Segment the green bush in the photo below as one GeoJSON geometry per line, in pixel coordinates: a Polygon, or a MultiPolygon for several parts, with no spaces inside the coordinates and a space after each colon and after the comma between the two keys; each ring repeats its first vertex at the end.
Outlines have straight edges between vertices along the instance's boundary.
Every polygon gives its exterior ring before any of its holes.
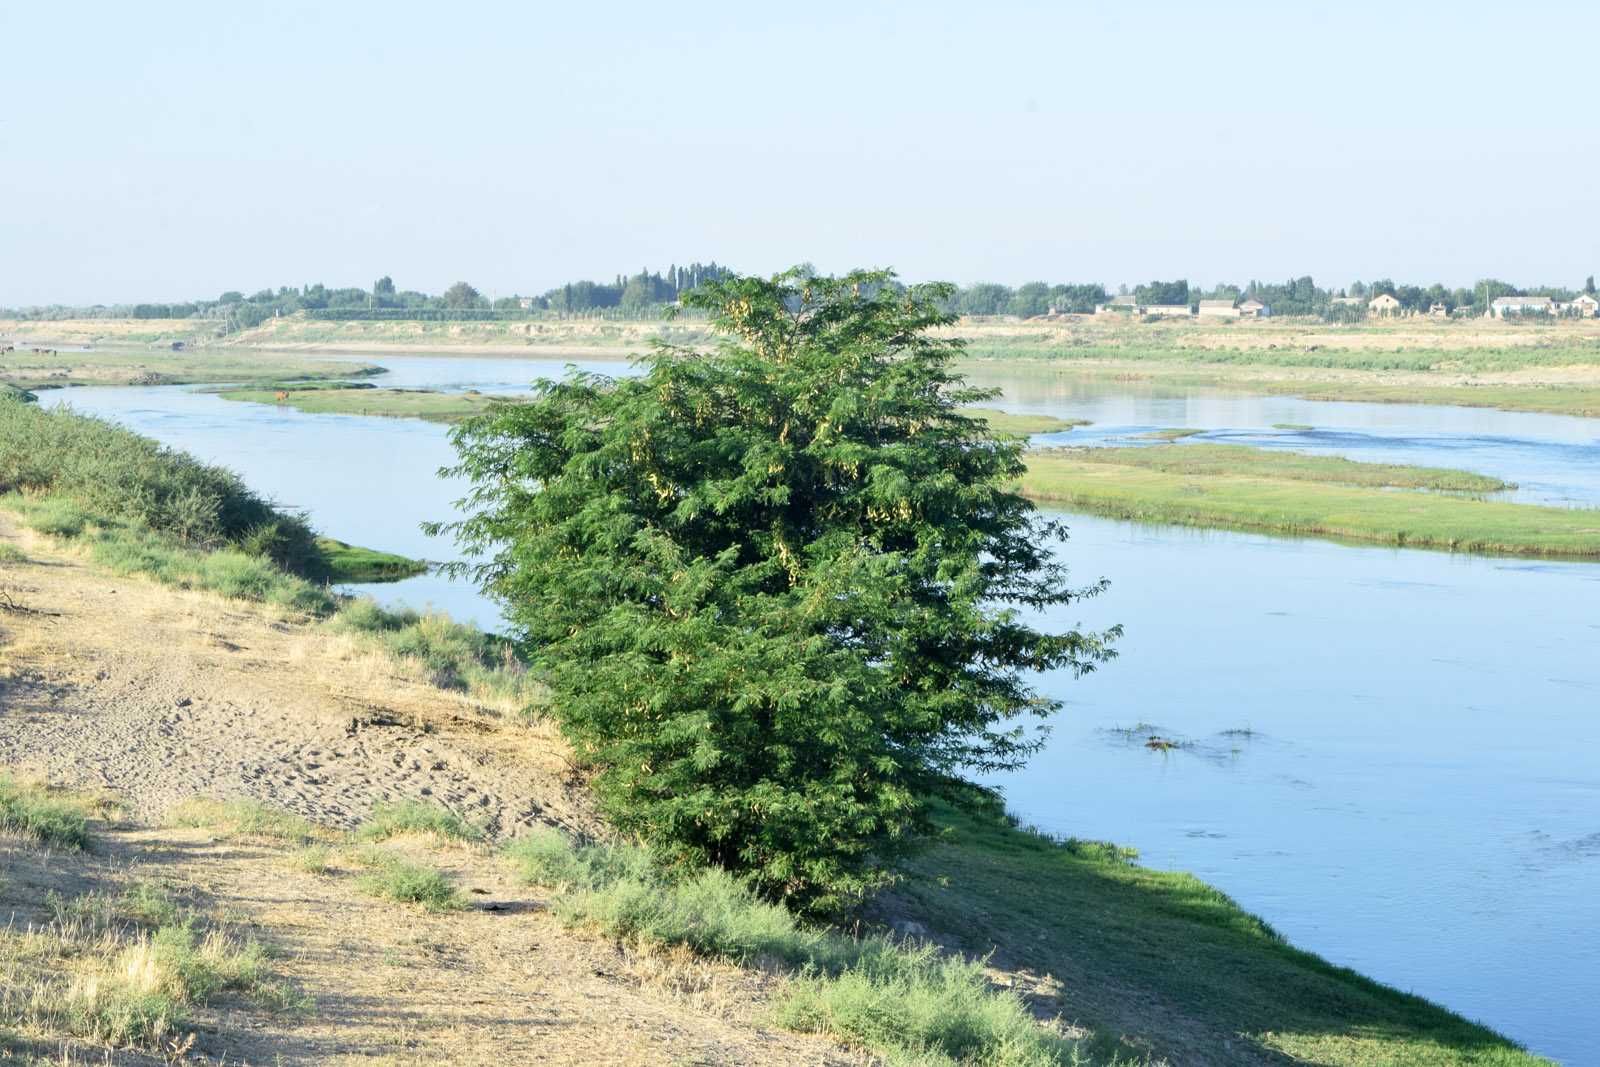
{"type": "Polygon", "coordinates": [[[45,535],[67,538],[76,537],[82,534],[88,522],[87,517],[78,509],[63,501],[58,501],[36,512],[27,518],[26,525],[30,528],[45,535]]]}
{"type": "Polygon", "coordinates": [[[414,660],[428,671],[439,687],[466,690],[478,689],[516,699],[528,699],[536,689],[525,660],[513,642],[456,622],[443,613],[406,608],[384,609],[369,597],[345,602],[328,625],[336,632],[361,634],[373,637],[391,655],[414,660]]]}
{"type": "Polygon", "coordinates": [[[201,576],[205,587],[229,598],[263,601],[274,584],[282,578],[282,573],[266,559],[231,550],[218,550],[205,555],[201,562],[201,576]]]}
{"type": "Polygon", "coordinates": [[[466,908],[466,900],[450,883],[441,872],[431,868],[386,856],[380,863],[377,871],[358,880],[357,887],[371,895],[384,897],[402,903],[418,904],[431,911],[460,910],[466,908]]]}
{"type": "Polygon", "coordinates": [[[135,520],[196,547],[232,543],[264,554],[279,566],[316,578],[321,557],[308,523],[298,517],[279,514],[269,503],[248,489],[236,472],[202,462],[186,452],[169,449],[112,422],[61,408],[43,411],[38,406],[0,399],[0,492],[57,493],[65,502],[54,512],[53,534],[76,537],[83,528],[71,515],[135,520]]]}
{"type": "Polygon", "coordinates": [[[1089,671],[1108,658],[1116,632],[1040,631],[1048,609],[1100,592],[1103,582],[1073,588],[1053,549],[1066,530],[1008,487],[1024,471],[1022,442],[992,433],[963,409],[994,394],[965,386],[954,365],[963,344],[944,333],[949,286],[900,287],[888,271],[821,279],[798,269],[770,279],[727,277],[698,287],[684,301],[709,312],[723,342],[710,353],[661,344],[641,360],[645,373],[620,379],[577,373],[515,403],[494,403],[451,433],[479,511],[451,528],[466,551],[490,559],[476,572],[538,654],[551,705],[616,825],[687,866],[715,865],[755,877],[764,892],[801,910],[841,910],[887,879],[891,862],[929,839],[928,798],[958,795],[966,774],[1018,767],[1042,742],[1014,721],[1058,709],[1030,685],[1043,670],[1089,671]]]}

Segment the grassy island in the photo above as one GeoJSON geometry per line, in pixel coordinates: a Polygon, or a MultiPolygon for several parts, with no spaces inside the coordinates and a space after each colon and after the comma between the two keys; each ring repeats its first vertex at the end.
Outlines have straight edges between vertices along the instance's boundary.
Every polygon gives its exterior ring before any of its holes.
{"type": "Polygon", "coordinates": [[[1366,463],[1232,446],[1201,444],[1119,448],[1060,449],[1031,452],[1021,489],[1040,504],[1133,521],[1337,537],[1396,545],[1528,555],[1600,557],[1600,514],[1592,511],[1523,505],[1451,494],[1490,493],[1510,487],[1498,480],[1460,471],[1366,463]]]}
{"type": "Polygon", "coordinates": [[[966,408],[963,413],[970,417],[984,419],[991,429],[1001,433],[1027,435],[1068,431],[1074,427],[1090,425],[1092,420],[1073,418],[1062,418],[1046,414],[1019,414],[984,408],[966,408]]]}
{"type": "Polygon", "coordinates": [[[372,376],[383,371],[373,364],[311,359],[290,355],[269,355],[242,351],[113,349],[50,349],[40,346],[0,353],[0,384],[33,390],[95,385],[163,385],[271,381],[279,379],[315,380],[372,376]]]}
{"type": "Polygon", "coordinates": [[[247,388],[217,390],[219,396],[229,400],[286,405],[311,414],[350,414],[404,418],[418,418],[428,421],[453,423],[481,411],[493,397],[474,390],[451,392],[422,388],[405,389],[397,388],[385,389],[345,382],[313,383],[273,383],[247,388]]]}

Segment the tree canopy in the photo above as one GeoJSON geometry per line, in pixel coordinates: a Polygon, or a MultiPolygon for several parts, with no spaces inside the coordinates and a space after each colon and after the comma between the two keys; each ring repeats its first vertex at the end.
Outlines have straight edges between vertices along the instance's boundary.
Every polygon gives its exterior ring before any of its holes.
{"type": "Polygon", "coordinates": [[[929,801],[972,799],[966,773],[1019,766],[1041,741],[1013,721],[1058,708],[1031,690],[1027,672],[1065,668],[1081,674],[1110,657],[1116,632],[1042,631],[1019,611],[1060,605],[1101,591],[1104,581],[1074,588],[1055,550],[1066,530],[1009,487],[1024,468],[1021,441],[997,436],[960,409],[993,393],[966,387],[952,368],[962,344],[929,331],[950,322],[948,285],[898,286],[890,272],[857,272],[838,279],[809,278],[799,269],[767,279],[725,276],[684,295],[685,304],[706,310],[722,342],[709,353],[657,343],[635,378],[576,373],[539,384],[534,399],[499,402],[452,432],[461,462],[452,471],[472,479],[468,518],[447,527],[480,562],[471,568],[497,599],[548,680],[552,708],[616,822],[682,864],[722,864],[799,907],[827,907],[878,882],[894,856],[930,831],[929,801]]]}
{"type": "Polygon", "coordinates": [[[454,308],[470,308],[476,306],[477,301],[480,294],[475,288],[465,281],[458,281],[446,289],[443,294],[443,299],[448,306],[454,308]]]}

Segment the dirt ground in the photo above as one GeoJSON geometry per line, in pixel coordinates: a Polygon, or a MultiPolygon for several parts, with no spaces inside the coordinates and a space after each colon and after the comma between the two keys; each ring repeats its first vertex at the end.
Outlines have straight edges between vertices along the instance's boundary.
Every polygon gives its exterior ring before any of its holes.
{"type": "Polygon", "coordinates": [[[254,797],[331,827],[350,828],[381,798],[432,800],[487,826],[493,843],[542,824],[585,837],[606,831],[549,732],[396,673],[390,661],[282,613],[101,573],[72,552],[37,538],[0,510],[0,542],[19,549],[27,561],[0,563],[0,771],[119,797],[124,813],[97,829],[94,848],[74,854],[0,836],[0,923],[15,931],[48,921],[45,899],[154,883],[208,922],[262,939],[278,950],[272,967],[312,1008],[275,1014],[240,996],[222,995],[193,1015],[194,1045],[185,1053],[103,1049],[50,1033],[0,1034],[0,1061],[67,1063],[392,1064],[856,1064],[867,1059],[824,1041],[762,1024],[771,976],[678,955],[644,953],[567,929],[548,912],[543,891],[521,887],[493,846],[407,840],[389,846],[444,872],[475,905],[465,911],[432,913],[359,893],[356,861],[336,847],[324,872],[311,874],[296,858],[297,844],[164,824],[169,808],[188,797],[254,797]]]}

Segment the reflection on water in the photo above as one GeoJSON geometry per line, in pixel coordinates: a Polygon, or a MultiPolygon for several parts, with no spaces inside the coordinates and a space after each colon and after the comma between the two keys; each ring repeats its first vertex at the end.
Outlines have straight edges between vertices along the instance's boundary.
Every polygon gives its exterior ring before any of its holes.
{"type": "MultiPolygon", "coordinates": [[[[1600,565],[1494,559],[1066,517],[1073,534],[1064,551],[1080,582],[1111,577],[1110,593],[1055,614],[1058,625],[1126,625],[1119,658],[1081,681],[1046,676],[1043,687],[1067,701],[1047,748],[1026,770],[999,778],[1015,811],[1042,829],[1134,845],[1149,866],[1185,868],[1218,885],[1301,946],[1485,1021],[1545,1054],[1581,1063],[1600,1042],[1591,1006],[1600,991],[1600,945],[1591,928],[1600,852],[1600,615],[1594,607],[1600,565]],[[1142,722],[1179,747],[1154,750],[1126,730],[1142,722]]],[[[1207,428],[1209,438],[1477,470],[1520,483],[1539,498],[1600,506],[1595,421],[1470,409],[1310,402],[1209,392],[1095,385],[1031,376],[1006,381],[1005,409],[1095,419],[1096,426],[1059,436],[1080,443],[1164,427],[1207,428]],[[1316,425],[1312,433],[1271,430],[1273,422],[1316,425]]],[[[454,459],[442,426],[408,420],[306,415],[289,408],[234,403],[173,388],[70,390],[74,406],[113,415],[135,430],[238,470],[254,488],[307,510],[318,528],[349,542],[435,559],[452,557],[453,546],[425,538],[417,523],[449,518],[466,487],[432,474],[454,459]]],[[[564,372],[561,361],[387,358],[389,384],[507,391],[564,372]]],[[[370,589],[381,600],[429,601],[488,627],[500,625],[499,611],[466,586],[428,575],[370,589]]],[[[591,370],[625,374],[625,363],[595,363],[591,370]]]]}

